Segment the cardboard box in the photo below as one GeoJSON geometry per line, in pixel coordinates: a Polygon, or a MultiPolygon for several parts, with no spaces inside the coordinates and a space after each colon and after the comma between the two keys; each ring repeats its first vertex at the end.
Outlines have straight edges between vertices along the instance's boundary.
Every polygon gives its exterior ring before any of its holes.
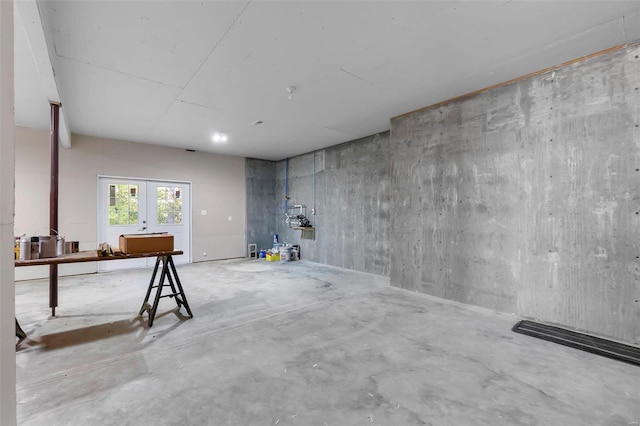
{"type": "Polygon", "coordinates": [[[119,238],[119,246],[121,251],[126,254],[145,253],[150,253],[166,251],[174,251],[174,246],[173,235],[165,233],[156,233],[152,234],[133,234],[121,235],[119,238]]]}

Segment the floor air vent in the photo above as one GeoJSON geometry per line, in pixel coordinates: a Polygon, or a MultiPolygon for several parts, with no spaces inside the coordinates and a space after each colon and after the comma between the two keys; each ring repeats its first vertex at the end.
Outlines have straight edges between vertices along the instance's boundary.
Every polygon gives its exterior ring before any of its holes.
{"type": "Polygon", "coordinates": [[[623,344],[589,335],[531,321],[523,320],[513,326],[512,331],[531,336],[603,356],[633,364],[640,366],[640,348],[623,344]]]}

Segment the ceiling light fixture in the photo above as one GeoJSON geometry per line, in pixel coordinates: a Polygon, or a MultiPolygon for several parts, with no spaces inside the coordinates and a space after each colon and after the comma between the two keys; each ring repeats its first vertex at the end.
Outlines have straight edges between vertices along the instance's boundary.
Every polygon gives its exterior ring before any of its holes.
{"type": "Polygon", "coordinates": [[[227,142],[228,138],[226,134],[215,132],[212,137],[212,141],[215,143],[223,143],[227,142]]]}

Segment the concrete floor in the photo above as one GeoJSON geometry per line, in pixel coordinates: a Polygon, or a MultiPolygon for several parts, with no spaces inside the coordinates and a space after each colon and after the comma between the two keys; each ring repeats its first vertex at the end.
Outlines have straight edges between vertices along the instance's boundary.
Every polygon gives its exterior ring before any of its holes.
{"type": "Polygon", "coordinates": [[[151,271],[141,270],[61,278],[58,317],[50,318],[46,280],[16,283],[16,313],[29,338],[16,344],[18,421],[22,425],[425,425],[637,425],[640,420],[640,368],[509,331],[518,318],[445,301],[390,287],[386,278],[301,261],[287,264],[238,260],[201,263],[177,267],[195,318],[189,319],[177,312],[173,300],[163,299],[151,330],[137,315],[151,271]]]}

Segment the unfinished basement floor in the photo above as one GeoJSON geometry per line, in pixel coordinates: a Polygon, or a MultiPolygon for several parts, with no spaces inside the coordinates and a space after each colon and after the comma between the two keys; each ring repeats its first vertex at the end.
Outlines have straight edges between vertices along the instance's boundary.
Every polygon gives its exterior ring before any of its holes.
{"type": "Polygon", "coordinates": [[[517,317],[445,301],[391,287],[387,278],[302,261],[285,264],[233,259],[177,267],[195,318],[188,319],[171,298],[162,300],[152,329],[137,315],[151,274],[149,269],[61,278],[57,318],[50,317],[46,279],[16,283],[16,313],[29,338],[16,344],[18,420],[19,425],[511,425],[637,425],[640,420],[640,367],[613,360],[511,332],[517,317]]]}

